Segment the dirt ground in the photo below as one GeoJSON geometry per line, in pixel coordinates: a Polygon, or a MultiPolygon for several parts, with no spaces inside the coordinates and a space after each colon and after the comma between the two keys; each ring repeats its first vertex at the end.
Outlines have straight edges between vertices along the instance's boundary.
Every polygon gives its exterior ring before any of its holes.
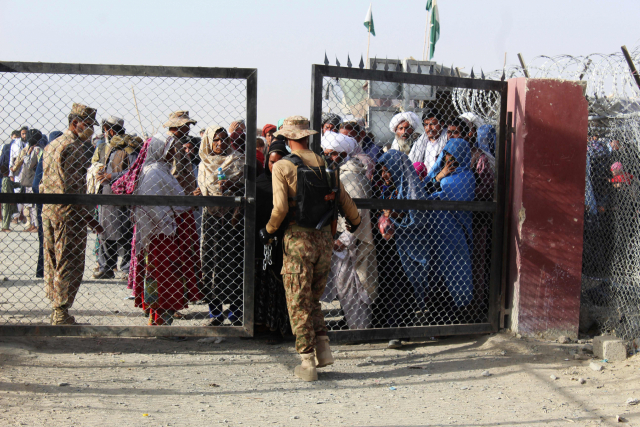
{"type": "Polygon", "coordinates": [[[496,335],[453,337],[435,341],[413,342],[398,350],[389,350],[383,342],[335,346],[336,364],[320,370],[320,381],[309,383],[299,381],[291,374],[297,360],[291,341],[269,346],[263,339],[243,340],[231,338],[219,343],[202,343],[195,339],[177,342],[156,339],[0,337],[0,425],[55,426],[208,426],[213,425],[280,426],[335,425],[388,426],[492,426],[496,425],[523,426],[614,425],[618,414],[630,425],[640,426],[638,406],[627,405],[627,398],[640,398],[640,356],[631,357],[626,362],[604,363],[604,371],[596,372],[589,368],[590,360],[574,360],[574,353],[583,346],[517,338],[505,332],[496,335]]]}

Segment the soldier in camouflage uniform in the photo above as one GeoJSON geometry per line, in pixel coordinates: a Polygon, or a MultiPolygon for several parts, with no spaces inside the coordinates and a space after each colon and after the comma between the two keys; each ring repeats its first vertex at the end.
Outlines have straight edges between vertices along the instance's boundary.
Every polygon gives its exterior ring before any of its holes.
{"type": "MultiPolygon", "coordinates": [[[[305,228],[291,222],[285,232],[283,243],[284,259],[282,273],[292,330],[296,338],[296,351],[301,354],[302,364],[295,368],[294,374],[305,381],[317,380],[316,368],[326,366],[333,363],[326,326],[319,299],[324,291],[330,269],[333,241],[330,224],[318,231],[314,228],[305,228]]],[[[289,209],[295,207],[294,202],[288,201],[297,195],[297,167],[290,161],[279,161],[273,167],[273,194],[274,206],[269,223],[259,232],[263,243],[268,243],[287,216],[289,209]]],[[[281,129],[273,135],[286,137],[293,154],[301,158],[304,164],[313,167],[326,167],[324,159],[308,149],[309,135],[319,133],[309,129],[309,120],[300,116],[294,116],[286,119],[281,129]]],[[[355,232],[361,221],[357,208],[341,184],[338,203],[345,214],[349,230],[355,232]]]]}
{"type": "MultiPolygon", "coordinates": [[[[48,298],[52,301],[51,325],[71,325],[76,324],[74,317],[69,315],[68,309],[72,306],[83,276],[88,225],[99,233],[104,232],[85,205],[55,205],[45,204],[42,211],[44,237],[45,273],[45,287],[48,298]]],[[[40,187],[40,193],[69,194],[86,194],[86,174],[91,156],[91,147],[90,142],[96,120],[96,110],[83,105],[74,103],[69,116],[69,127],[63,134],[44,149],[43,160],[43,177],[40,187]]]]}
{"type": "Polygon", "coordinates": [[[184,190],[186,195],[201,195],[200,191],[197,187],[197,182],[192,161],[188,156],[187,147],[192,150],[197,154],[197,148],[199,147],[200,139],[189,135],[191,124],[195,125],[197,121],[189,117],[189,111],[177,111],[170,114],[169,119],[163,125],[176,140],[174,144],[176,151],[173,160],[173,165],[171,173],[178,181],[181,186],[184,190]]]}

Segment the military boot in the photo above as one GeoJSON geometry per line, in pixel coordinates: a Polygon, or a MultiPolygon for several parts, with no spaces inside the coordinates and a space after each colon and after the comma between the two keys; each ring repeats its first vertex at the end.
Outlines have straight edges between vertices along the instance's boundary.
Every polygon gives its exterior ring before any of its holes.
{"type": "Polygon", "coordinates": [[[295,367],[294,372],[295,376],[299,377],[304,381],[317,381],[318,379],[317,372],[315,364],[315,357],[314,353],[306,353],[300,355],[302,359],[301,365],[295,367]]]}
{"type": "Polygon", "coordinates": [[[67,308],[64,307],[60,308],[54,308],[51,317],[51,325],[75,325],[77,324],[74,317],[69,315],[67,308]]]}
{"type": "Polygon", "coordinates": [[[316,345],[315,349],[316,361],[317,368],[321,368],[330,365],[334,364],[334,358],[333,358],[329,344],[329,336],[316,336],[316,345]]]}

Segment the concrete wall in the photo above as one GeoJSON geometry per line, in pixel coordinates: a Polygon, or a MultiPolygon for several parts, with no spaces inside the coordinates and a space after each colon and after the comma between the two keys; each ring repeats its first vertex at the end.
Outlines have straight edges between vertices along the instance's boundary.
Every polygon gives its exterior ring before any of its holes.
{"type": "Polygon", "coordinates": [[[507,282],[511,299],[511,329],[523,335],[553,338],[560,335],[577,337],[579,320],[582,256],[583,226],[588,106],[579,83],[567,81],[518,78],[509,81],[508,110],[513,113],[515,130],[512,145],[512,165],[510,215],[508,238],[509,253],[507,282]]]}

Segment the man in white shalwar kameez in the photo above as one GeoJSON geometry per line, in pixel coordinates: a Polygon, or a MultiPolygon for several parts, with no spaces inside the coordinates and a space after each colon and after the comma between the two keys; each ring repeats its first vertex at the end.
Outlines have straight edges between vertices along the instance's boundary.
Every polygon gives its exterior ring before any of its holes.
{"type": "MultiPolygon", "coordinates": [[[[371,307],[376,297],[378,281],[376,254],[369,209],[359,210],[362,221],[357,231],[353,234],[346,230],[344,217],[338,220],[338,231],[341,235],[334,242],[334,250],[331,262],[331,271],[322,300],[330,303],[337,295],[349,329],[364,329],[372,326],[372,312],[371,307]]],[[[322,137],[321,144],[326,156],[340,168],[340,181],[351,198],[371,198],[371,186],[367,175],[367,168],[360,158],[352,156],[357,147],[355,139],[342,134],[328,132],[322,137]]]]}

